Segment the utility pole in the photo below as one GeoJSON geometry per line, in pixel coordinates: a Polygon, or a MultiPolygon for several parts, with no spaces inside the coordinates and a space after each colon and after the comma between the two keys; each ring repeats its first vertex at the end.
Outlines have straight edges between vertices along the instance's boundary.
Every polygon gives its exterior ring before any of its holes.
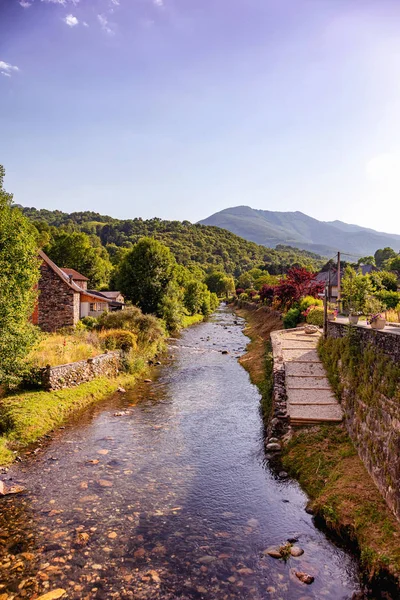
{"type": "Polygon", "coordinates": [[[338,309],[340,313],[341,303],[341,268],[340,264],[341,260],[341,255],[340,250],[337,254],[337,284],[338,292],[337,299],[338,309]]]}

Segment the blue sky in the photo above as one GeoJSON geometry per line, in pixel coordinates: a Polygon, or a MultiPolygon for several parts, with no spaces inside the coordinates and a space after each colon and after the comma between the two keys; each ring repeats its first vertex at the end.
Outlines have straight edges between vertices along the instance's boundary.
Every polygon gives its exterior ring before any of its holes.
{"type": "Polygon", "coordinates": [[[196,221],[226,207],[244,204],[267,210],[299,210],[322,220],[337,219],[400,234],[400,1],[390,0],[0,0],[0,161],[6,168],[6,186],[20,204],[65,211],[92,210],[121,218],[158,217],[196,221]]]}

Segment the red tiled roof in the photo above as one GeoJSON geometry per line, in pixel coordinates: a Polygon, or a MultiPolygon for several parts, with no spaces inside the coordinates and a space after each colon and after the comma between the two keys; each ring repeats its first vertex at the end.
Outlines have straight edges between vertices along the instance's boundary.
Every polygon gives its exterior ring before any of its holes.
{"type": "Polygon", "coordinates": [[[75,270],[70,268],[62,268],[61,270],[69,276],[72,276],[73,280],[82,281],[89,281],[89,279],[75,270]]]}

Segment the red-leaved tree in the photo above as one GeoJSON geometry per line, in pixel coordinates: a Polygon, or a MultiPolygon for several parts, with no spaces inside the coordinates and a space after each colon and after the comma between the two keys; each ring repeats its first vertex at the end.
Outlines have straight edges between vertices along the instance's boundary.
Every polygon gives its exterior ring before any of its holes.
{"type": "Polygon", "coordinates": [[[323,292],[324,284],[315,280],[316,274],[311,272],[304,268],[293,267],[287,271],[287,275],[286,278],[281,280],[279,284],[275,288],[275,296],[279,301],[282,308],[289,308],[303,297],[308,295],[316,297],[323,292]]]}

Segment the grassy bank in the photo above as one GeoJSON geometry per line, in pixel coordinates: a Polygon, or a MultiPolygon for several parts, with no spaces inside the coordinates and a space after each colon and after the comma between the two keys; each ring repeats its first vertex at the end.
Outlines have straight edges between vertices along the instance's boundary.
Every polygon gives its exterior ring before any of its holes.
{"type": "Polygon", "coordinates": [[[245,319],[247,324],[244,332],[251,340],[246,348],[246,352],[239,360],[240,364],[248,371],[251,380],[258,388],[262,397],[261,404],[264,419],[268,419],[270,415],[272,406],[272,395],[273,389],[272,370],[273,366],[272,349],[270,341],[270,332],[283,328],[280,316],[275,312],[271,312],[263,306],[255,310],[251,310],[243,308],[237,308],[236,313],[241,317],[245,319]]]}
{"type": "MultiPolygon", "coordinates": [[[[359,551],[363,570],[368,578],[388,574],[399,586],[400,582],[400,525],[387,506],[361,461],[343,425],[323,425],[297,431],[284,449],[282,459],[285,470],[298,480],[310,499],[310,505],[317,516],[321,518],[328,528],[347,542],[351,541],[359,551]]],[[[261,310],[238,309],[237,314],[247,320],[245,333],[251,340],[247,348],[247,353],[239,360],[249,373],[252,381],[259,387],[261,393],[264,413],[268,416],[272,400],[272,358],[268,343],[270,332],[283,327],[274,313],[261,310]]]]}
{"type": "Polygon", "coordinates": [[[351,540],[358,547],[363,568],[366,574],[371,578],[382,573],[389,573],[400,585],[400,525],[386,504],[358,456],[354,447],[343,425],[325,425],[297,431],[284,450],[283,457],[283,466],[292,476],[296,477],[310,498],[310,504],[315,514],[323,519],[327,526],[346,541],[351,540]]]}
{"type": "Polygon", "coordinates": [[[26,391],[3,398],[0,405],[1,436],[0,441],[0,465],[5,465],[11,463],[15,457],[12,449],[20,449],[25,446],[36,441],[43,436],[66,422],[71,415],[107,397],[116,391],[119,386],[131,387],[135,382],[138,375],[122,375],[118,378],[112,379],[101,377],[73,388],[68,388],[52,392],[42,391],[26,391]]]}

